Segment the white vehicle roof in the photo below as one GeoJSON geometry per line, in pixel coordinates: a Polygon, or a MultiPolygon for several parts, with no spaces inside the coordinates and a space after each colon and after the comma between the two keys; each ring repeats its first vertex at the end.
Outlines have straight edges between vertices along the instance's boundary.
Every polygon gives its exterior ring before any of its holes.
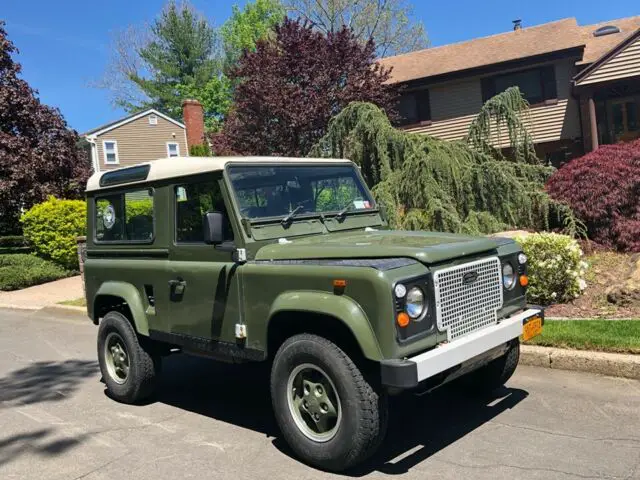
{"type": "Polygon", "coordinates": [[[145,180],[128,182],[132,184],[152,182],[158,180],[186,176],[206,172],[221,171],[230,163],[250,163],[271,164],[294,163],[315,164],[319,163],[328,164],[352,164],[351,160],[341,159],[310,158],[272,157],[173,157],[160,159],[152,162],[147,162],[121,168],[95,173],[88,180],[86,191],[95,191],[105,187],[100,187],[100,181],[103,176],[115,171],[122,171],[145,165],[150,165],[149,172],[145,180]]]}

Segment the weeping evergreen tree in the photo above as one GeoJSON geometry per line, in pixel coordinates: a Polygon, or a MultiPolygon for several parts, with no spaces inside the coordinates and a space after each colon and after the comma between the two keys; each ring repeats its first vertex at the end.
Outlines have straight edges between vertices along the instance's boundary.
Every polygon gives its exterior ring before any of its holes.
{"type": "Polygon", "coordinates": [[[522,109],[522,104],[503,105],[515,101],[513,91],[508,91],[491,100],[472,127],[468,141],[445,141],[429,136],[404,132],[393,127],[384,112],[373,104],[357,102],[351,103],[330,121],[327,132],[311,151],[309,155],[350,159],[359,165],[366,181],[372,189],[377,202],[385,207],[392,228],[446,231],[476,234],[490,233],[513,227],[542,230],[562,222],[570,233],[575,234],[576,224],[570,209],[552,200],[544,191],[543,185],[555,169],[532,163],[530,155],[533,151],[530,137],[522,131],[521,119],[512,114],[515,108],[522,109]],[[507,159],[490,146],[489,138],[492,134],[492,123],[499,118],[507,128],[516,159],[507,159]]]}

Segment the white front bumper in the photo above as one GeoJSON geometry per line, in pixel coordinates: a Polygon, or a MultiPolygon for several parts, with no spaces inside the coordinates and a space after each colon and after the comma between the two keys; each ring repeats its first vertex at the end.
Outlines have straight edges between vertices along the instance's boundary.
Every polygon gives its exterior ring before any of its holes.
{"type": "Polygon", "coordinates": [[[406,387],[414,385],[471,359],[520,336],[523,331],[523,324],[528,318],[538,315],[543,316],[543,310],[531,308],[511,317],[504,319],[497,324],[472,333],[449,343],[443,344],[426,352],[404,360],[395,362],[383,363],[382,378],[383,384],[399,387],[406,387]]]}

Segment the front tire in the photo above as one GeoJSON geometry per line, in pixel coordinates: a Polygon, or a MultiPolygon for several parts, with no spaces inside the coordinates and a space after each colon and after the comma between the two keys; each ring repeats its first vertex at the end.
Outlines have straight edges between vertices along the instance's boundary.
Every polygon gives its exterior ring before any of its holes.
{"type": "Polygon", "coordinates": [[[334,471],[341,471],[362,462],[375,451],[383,439],[386,431],[387,407],[387,396],[372,386],[345,352],[329,340],[315,335],[301,334],[290,338],[281,346],[275,357],[271,374],[271,395],[276,420],[287,443],[302,460],[318,468],[334,471]]]}
{"type": "Polygon", "coordinates": [[[481,394],[490,393],[504,386],[514,373],[519,363],[520,351],[520,344],[518,339],[514,339],[509,343],[507,352],[484,366],[466,375],[463,379],[466,385],[476,392],[481,394]]]}
{"type": "Polygon", "coordinates": [[[98,358],[101,372],[109,394],[114,399],[121,402],[130,404],[139,402],[149,397],[155,390],[156,380],[161,368],[161,357],[153,352],[151,344],[144,349],[138,336],[129,320],[119,312],[113,311],[106,314],[102,320],[98,332],[98,358]]]}

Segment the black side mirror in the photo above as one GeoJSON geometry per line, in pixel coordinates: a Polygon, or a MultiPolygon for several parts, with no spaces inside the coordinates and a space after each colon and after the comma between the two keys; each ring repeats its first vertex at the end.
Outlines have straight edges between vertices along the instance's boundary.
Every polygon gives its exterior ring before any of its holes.
{"type": "Polygon", "coordinates": [[[209,212],[203,216],[203,223],[204,241],[206,244],[215,245],[222,243],[224,240],[224,214],[219,212],[209,212]]]}

